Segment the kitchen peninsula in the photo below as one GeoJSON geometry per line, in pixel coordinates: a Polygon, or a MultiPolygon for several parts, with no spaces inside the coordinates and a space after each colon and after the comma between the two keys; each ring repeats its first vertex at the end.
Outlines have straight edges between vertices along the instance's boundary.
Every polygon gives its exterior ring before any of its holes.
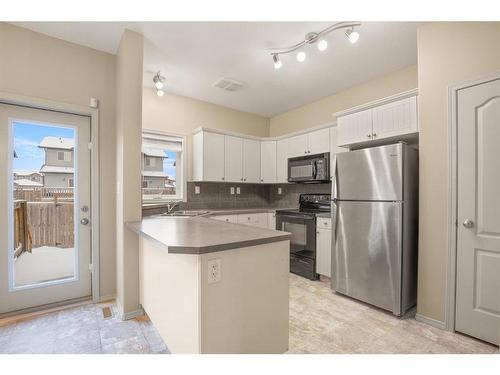
{"type": "Polygon", "coordinates": [[[288,348],[289,316],[289,233],[219,221],[206,217],[177,217],[155,216],[144,218],[141,222],[129,223],[128,227],[140,235],[140,297],[143,308],[173,353],[284,353],[288,348]]]}

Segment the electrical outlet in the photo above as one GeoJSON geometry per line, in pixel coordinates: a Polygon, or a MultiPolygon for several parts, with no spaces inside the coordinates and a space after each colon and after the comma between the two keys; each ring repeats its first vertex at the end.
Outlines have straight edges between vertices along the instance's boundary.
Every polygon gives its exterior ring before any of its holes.
{"type": "Polygon", "coordinates": [[[193,193],[197,194],[200,194],[200,186],[195,186],[195,192],[193,193]]]}
{"type": "Polygon", "coordinates": [[[222,259],[218,258],[216,259],[212,259],[207,261],[208,269],[208,282],[209,284],[217,282],[221,280],[221,260],[222,259]]]}
{"type": "Polygon", "coordinates": [[[240,188],[241,187],[237,187],[236,190],[236,194],[240,195],[239,194],[241,193],[240,188]]]}
{"type": "Polygon", "coordinates": [[[282,188],[280,187],[278,187],[278,195],[281,195],[282,193],[282,188]]]}
{"type": "Polygon", "coordinates": [[[234,187],[230,187],[230,194],[233,195],[235,194],[235,188],[234,187]]]}

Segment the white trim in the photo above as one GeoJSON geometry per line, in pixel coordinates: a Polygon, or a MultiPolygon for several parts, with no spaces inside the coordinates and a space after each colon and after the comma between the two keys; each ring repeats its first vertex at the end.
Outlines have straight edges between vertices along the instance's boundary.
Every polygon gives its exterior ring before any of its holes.
{"type": "MultiPolygon", "coordinates": [[[[148,136],[157,136],[164,137],[165,140],[172,140],[173,137],[176,141],[180,140],[182,149],[181,162],[181,167],[177,169],[181,174],[182,184],[178,184],[180,176],[176,175],[176,186],[182,186],[182,196],[177,195],[167,199],[146,201],[141,203],[143,207],[151,205],[161,205],[171,201],[178,201],[187,202],[187,182],[188,178],[187,171],[188,160],[187,143],[187,136],[183,134],[165,131],[157,130],[146,128],[142,128],[142,135],[146,134],[148,136]]],[[[142,183],[141,185],[141,198],[142,196],[142,183]]]]}
{"type": "Polygon", "coordinates": [[[27,107],[37,109],[56,111],[71,114],[81,115],[90,117],[91,127],[91,141],[93,145],[91,149],[91,211],[92,215],[91,226],[91,251],[93,268],[91,276],[93,302],[98,302],[100,298],[100,263],[99,259],[100,251],[99,245],[100,241],[99,226],[100,206],[99,173],[99,110],[96,108],[60,102],[10,93],[0,91],[0,103],[27,107]]]}
{"type": "Polygon", "coordinates": [[[457,99],[458,91],[477,85],[500,79],[500,71],[498,71],[474,80],[470,80],[448,87],[448,131],[449,135],[448,142],[449,155],[448,168],[448,172],[450,195],[448,205],[448,259],[446,280],[445,303],[445,329],[451,331],[455,331],[456,291],[456,271],[457,249],[458,244],[457,239],[458,182],[457,175],[457,160],[458,156],[457,143],[458,124],[457,109],[457,99]]]}
{"type": "Polygon", "coordinates": [[[104,295],[100,297],[99,301],[98,301],[99,303],[112,301],[116,300],[116,294],[113,293],[113,294],[104,295]]]}
{"type": "Polygon", "coordinates": [[[145,312],[141,305],[139,309],[125,313],[124,314],[123,308],[118,299],[117,298],[115,302],[118,314],[118,318],[124,321],[128,320],[145,315],[145,312]]]}
{"type": "Polygon", "coordinates": [[[362,111],[376,107],[386,104],[418,95],[418,88],[417,88],[399,93],[383,98],[379,99],[360,105],[347,109],[332,113],[332,116],[337,118],[338,117],[347,115],[362,111]]]}
{"type": "Polygon", "coordinates": [[[446,325],[445,322],[440,321],[417,313],[415,316],[415,319],[420,322],[427,324],[436,328],[438,328],[444,330],[446,329],[446,325]]]}
{"type": "Polygon", "coordinates": [[[337,122],[335,121],[330,122],[303,129],[283,135],[272,137],[260,137],[241,133],[232,131],[203,127],[199,127],[193,130],[192,133],[193,135],[198,133],[204,131],[217,134],[233,136],[247,139],[251,139],[261,141],[276,141],[289,138],[294,136],[306,134],[314,131],[337,126],[337,122]]]}

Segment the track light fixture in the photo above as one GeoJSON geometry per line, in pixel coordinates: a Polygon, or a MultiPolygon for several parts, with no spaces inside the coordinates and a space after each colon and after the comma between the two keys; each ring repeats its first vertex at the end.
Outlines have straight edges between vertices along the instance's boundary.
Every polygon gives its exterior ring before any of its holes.
{"type": "Polygon", "coordinates": [[[357,42],[359,38],[359,33],[355,31],[354,32],[354,27],[351,28],[345,31],[345,34],[349,41],[353,44],[357,42]]]}
{"type": "Polygon", "coordinates": [[[157,95],[161,97],[162,96],[164,95],[163,86],[164,88],[165,77],[161,75],[160,71],[158,71],[156,75],[153,77],[153,81],[155,86],[157,90],[157,95]]]}
{"type": "Polygon", "coordinates": [[[274,68],[276,69],[280,69],[282,66],[283,65],[281,60],[279,59],[278,55],[274,54],[273,56],[274,68]]]}
{"type": "MultiPolygon", "coordinates": [[[[334,30],[345,29],[345,35],[351,44],[353,44],[357,42],[360,36],[358,32],[353,29],[362,24],[359,22],[338,22],[318,32],[310,32],[306,34],[304,40],[292,46],[284,48],[276,48],[270,49],[270,53],[273,59],[275,69],[280,69],[283,65],[282,61],[280,60],[279,55],[290,53],[302,48],[303,46],[317,43],[317,47],[319,51],[325,51],[328,46],[328,42],[323,37],[334,30]]],[[[305,51],[299,51],[296,56],[298,62],[304,62],[306,58],[306,54],[305,51]]]]}

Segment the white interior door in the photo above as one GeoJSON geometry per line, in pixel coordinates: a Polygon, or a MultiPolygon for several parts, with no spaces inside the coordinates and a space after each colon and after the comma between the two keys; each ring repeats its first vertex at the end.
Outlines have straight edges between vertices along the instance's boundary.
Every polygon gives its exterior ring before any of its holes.
{"type": "Polygon", "coordinates": [[[458,91],[458,159],[457,166],[458,188],[457,271],[456,298],[456,330],[495,344],[499,344],[500,300],[500,142],[500,79],[458,91]]]}
{"type": "Polygon", "coordinates": [[[0,148],[7,151],[0,160],[0,314],[53,303],[91,296],[91,273],[88,266],[91,262],[90,189],[91,174],[90,167],[90,118],[50,111],[0,104],[0,148]]]}

